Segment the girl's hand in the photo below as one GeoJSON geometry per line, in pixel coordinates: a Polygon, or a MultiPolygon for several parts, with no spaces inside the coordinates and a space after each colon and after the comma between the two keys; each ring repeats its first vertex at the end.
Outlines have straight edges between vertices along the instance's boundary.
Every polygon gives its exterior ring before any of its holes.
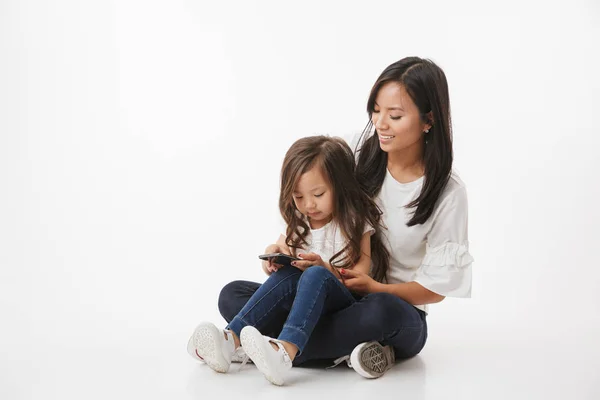
{"type": "Polygon", "coordinates": [[[374,289],[377,284],[377,282],[368,275],[362,272],[353,270],[346,269],[341,269],[339,270],[342,277],[343,277],[342,282],[349,290],[354,291],[360,293],[369,293],[374,292],[374,289]]]}
{"type": "Polygon", "coordinates": [[[328,267],[328,265],[322,260],[321,256],[315,253],[307,253],[303,254],[298,254],[298,257],[302,259],[302,260],[293,261],[292,264],[295,267],[303,271],[312,266],[323,266],[328,267]]]}
{"type": "Polygon", "coordinates": [[[267,273],[269,275],[274,272],[277,272],[281,267],[282,269],[283,265],[272,262],[274,261],[268,260],[270,261],[263,261],[263,268],[267,273]]]}
{"type": "MultiPolygon", "coordinates": [[[[271,260],[265,260],[263,261],[262,262],[262,267],[264,271],[267,275],[272,275],[270,274],[279,270],[279,269],[283,267],[283,265],[275,263],[271,260]]],[[[282,251],[281,250],[280,246],[276,244],[271,244],[273,245],[269,245],[265,250],[265,253],[279,253],[282,251]]]]}

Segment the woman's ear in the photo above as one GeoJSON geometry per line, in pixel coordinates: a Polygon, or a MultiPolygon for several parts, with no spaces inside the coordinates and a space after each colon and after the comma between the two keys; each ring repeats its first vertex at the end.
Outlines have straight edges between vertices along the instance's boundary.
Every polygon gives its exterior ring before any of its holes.
{"type": "Polygon", "coordinates": [[[426,114],[425,113],[425,118],[426,122],[424,127],[424,131],[428,131],[432,128],[433,124],[433,115],[431,111],[426,114]]]}

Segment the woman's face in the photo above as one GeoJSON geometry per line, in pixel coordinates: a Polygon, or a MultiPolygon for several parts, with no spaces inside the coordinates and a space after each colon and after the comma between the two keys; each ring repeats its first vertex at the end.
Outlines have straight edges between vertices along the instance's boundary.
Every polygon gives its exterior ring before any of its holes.
{"type": "Polygon", "coordinates": [[[388,82],[382,86],[376,96],[374,108],[372,115],[372,122],[378,133],[380,146],[382,150],[388,153],[406,150],[413,147],[416,148],[422,146],[423,135],[425,130],[430,128],[430,124],[426,124],[421,120],[419,110],[402,85],[395,82],[388,82]]]}

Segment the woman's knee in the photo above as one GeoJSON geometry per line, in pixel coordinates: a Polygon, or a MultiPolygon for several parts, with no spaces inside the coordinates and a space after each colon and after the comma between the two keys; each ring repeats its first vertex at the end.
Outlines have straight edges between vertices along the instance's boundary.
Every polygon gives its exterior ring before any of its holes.
{"type": "Polygon", "coordinates": [[[410,304],[394,295],[387,293],[371,293],[361,300],[368,302],[369,306],[367,317],[377,325],[387,324],[406,323],[406,318],[408,313],[414,312],[416,318],[418,315],[418,311],[410,304]]]}
{"type": "Polygon", "coordinates": [[[218,300],[218,305],[219,311],[224,318],[229,321],[240,311],[248,300],[260,285],[256,283],[247,281],[237,280],[238,281],[233,281],[227,284],[221,289],[218,300]]]}
{"type": "Polygon", "coordinates": [[[393,345],[396,351],[396,359],[402,359],[409,358],[419,353],[425,344],[427,333],[427,327],[420,311],[408,302],[388,293],[377,293],[368,295],[368,300],[370,304],[367,314],[368,314],[366,325],[370,323],[374,326],[377,326],[384,335],[383,340],[388,344],[393,345]]]}

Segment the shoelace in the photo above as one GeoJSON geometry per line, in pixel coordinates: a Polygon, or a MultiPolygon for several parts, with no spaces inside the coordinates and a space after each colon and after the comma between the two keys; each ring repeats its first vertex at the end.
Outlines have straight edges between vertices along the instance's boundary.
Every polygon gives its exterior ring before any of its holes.
{"type": "Polygon", "coordinates": [[[238,370],[239,371],[243,370],[242,369],[247,363],[250,359],[249,356],[245,355],[241,365],[240,366],[238,370]]]}
{"type": "Polygon", "coordinates": [[[239,353],[243,353],[243,359],[238,371],[241,371],[242,369],[247,363],[250,359],[248,355],[244,352],[243,348],[241,346],[234,352],[239,353]]]}
{"type": "Polygon", "coordinates": [[[331,369],[336,367],[340,364],[345,361],[346,362],[348,367],[351,368],[353,368],[352,367],[349,354],[338,358],[333,361],[334,364],[328,367],[325,368],[327,369],[331,369]]]}
{"type": "MultiPolygon", "coordinates": [[[[238,370],[239,371],[245,366],[250,359],[248,355],[246,354],[241,346],[238,347],[238,348],[234,350],[232,357],[233,358],[237,356],[239,357],[243,352],[243,357],[242,362],[238,370]]],[[[227,335],[227,339],[225,340],[229,340],[234,341],[232,331],[228,330],[223,330],[223,332],[227,335]]]]}

